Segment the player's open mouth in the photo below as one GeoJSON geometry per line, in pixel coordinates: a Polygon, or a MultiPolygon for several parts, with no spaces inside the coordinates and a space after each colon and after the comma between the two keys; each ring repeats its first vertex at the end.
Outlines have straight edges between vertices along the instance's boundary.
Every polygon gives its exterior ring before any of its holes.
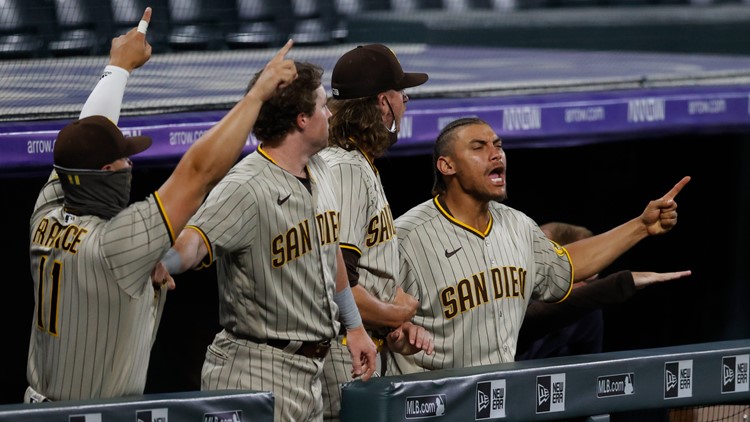
{"type": "Polygon", "coordinates": [[[504,174],[504,169],[500,168],[497,168],[490,171],[489,176],[490,180],[494,185],[499,186],[504,185],[505,181],[504,174]]]}

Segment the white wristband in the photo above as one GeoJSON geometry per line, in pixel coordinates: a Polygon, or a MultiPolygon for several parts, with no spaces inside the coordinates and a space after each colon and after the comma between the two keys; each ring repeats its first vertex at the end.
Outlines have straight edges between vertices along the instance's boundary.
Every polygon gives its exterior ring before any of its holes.
{"type": "Polygon", "coordinates": [[[346,328],[348,330],[362,326],[362,321],[361,316],[350,288],[347,284],[345,289],[339,292],[336,292],[334,296],[334,301],[339,306],[340,318],[341,321],[346,328]]]}
{"type": "Polygon", "coordinates": [[[161,261],[162,263],[170,274],[171,275],[179,274],[182,266],[182,261],[181,256],[174,248],[170,248],[162,259],[161,261]]]}

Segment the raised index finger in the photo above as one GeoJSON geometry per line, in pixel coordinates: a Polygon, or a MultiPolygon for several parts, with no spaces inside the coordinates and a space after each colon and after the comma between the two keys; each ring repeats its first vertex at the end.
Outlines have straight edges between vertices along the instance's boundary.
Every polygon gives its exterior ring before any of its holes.
{"type": "Polygon", "coordinates": [[[285,45],[281,48],[271,60],[270,62],[279,62],[284,60],[285,59],[285,55],[288,53],[291,48],[293,44],[293,40],[289,39],[285,45]]]}
{"type": "Polygon", "coordinates": [[[149,6],[145,10],[141,20],[140,21],[136,29],[137,32],[142,34],[145,36],[148,30],[148,25],[149,27],[151,16],[152,10],[149,6]]]}
{"type": "Polygon", "coordinates": [[[691,177],[689,176],[685,176],[666,194],[661,198],[664,199],[670,200],[675,198],[676,196],[682,189],[691,179],[691,177]]]}
{"type": "Polygon", "coordinates": [[[151,15],[152,15],[152,11],[151,7],[146,7],[146,8],[142,17],[142,21],[143,20],[150,23],[151,15]]]}

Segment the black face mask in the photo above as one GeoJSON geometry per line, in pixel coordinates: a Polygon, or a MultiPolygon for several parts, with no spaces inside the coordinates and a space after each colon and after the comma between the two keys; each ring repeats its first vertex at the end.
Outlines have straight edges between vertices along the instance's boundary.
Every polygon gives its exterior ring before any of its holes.
{"type": "Polygon", "coordinates": [[[389,133],[390,142],[390,146],[394,145],[398,140],[398,131],[396,123],[395,113],[393,111],[389,101],[386,97],[385,99],[386,101],[393,119],[392,123],[389,129],[387,126],[386,128],[389,133]]]}
{"type": "Polygon", "coordinates": [[[131,169],[127,168],[115,171],[70,169],[55,166],[65,195],[64,202],[65,211],[75,215],[94,215],[106,219],[110,219],[116,215],[128,205],[130,194],[132,176],[131,169]]]}

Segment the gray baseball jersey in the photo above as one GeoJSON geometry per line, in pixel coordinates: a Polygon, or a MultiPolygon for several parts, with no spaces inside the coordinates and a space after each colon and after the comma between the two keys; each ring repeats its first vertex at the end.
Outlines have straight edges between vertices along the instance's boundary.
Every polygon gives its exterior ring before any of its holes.
{"type": "Polygon", "coordinates": [[[341,214],[340,225],[340,240],[341,248],[355,251],[360,257],[358,264],[359,283],[381,301],[390,302],[394,296],[397,270],[398,255],[396,237],[391,209],[387,200],[378,171],[365,155],[357,149],[350,151],[337,147],[332,147],[322,150],[320,154],[332,169],[336,189],[340,199],[341,214]]]}
{"type": "Polygon", "coordinates": [[[108,221],[95,216],[76,216],[65,212],[62,207],[63,191],[55,172],[40,192],[31,219],[30,246],[31,269],[36,301],[30,342],[27,376],[30,387],[52,400],[74,400],[143,394],[151,348],[155,338],[166,297],[166,287],[155,290],[148,275],[173,241],[174,235],[156,194],[126,208],[108,221]]]}
{"type": "MultiPolygon", "coordinates": [[[[330,147],[319,153],[331,167],[337,191],[341,202],[340,237],[341,248],[352,250],[360,256],[357,266],[360,284],[381,301],[390,302],[394,297],[398,266],[397,245],[393,219],[377,169],[364,153],[357,149],[350,151],[337,147],[330,147]]],[[[351,380],[351,357],[344,345],[336,344],[332,348],[324,366],[323,385],[324,421],[337,421],[340,410],[340,384],[351,380]]]]}
{"type": "Polygon", "coordinates": [[[392,374],[493,364],[514,361],[517,337],[531,296],[546,301],[558,301],[564,299],[571,289],[573,280],[572,265],[566,250],[550,241],[527,215],[497,202],[489,202],[490,219],[488,226],[480,231],[457,220],[442,206],[436,197],[417,206],[396,220],[396,227],[399,237],[400,281],[404,290],[417,298],[421,302],[413,322],[424,327],[433,334],[435,341],[434,353],[430,355],[420,352],[411,356],[389,355],[388,373],[392,374]]]}
{"type": "Polygon", "coordinates": [[[335,293],[339,227],[338,201],[334,191],[330,170],[321,157],[311,156],[307,167],[312,189],[311,194],[300,180],[280,167],[259,147],[257,151],[242,159],[213,190],[188,226],[203,234],[209,252],[208,261],[216,260],[220,299],[220,321],[226,332],[219,334],[209,348],[203,370],[202,389],[212,389],[253,387],[272,391],[275,396],[275,411],[279,418],[305,420],[311,413],[296,414],[300,407],[304,413],[321,409],[319,369],[310,364],[311,359],[286,353],[265,345],[231,342],[233,347],[227,347],[226,340],[234,335],[262,340],[271,339],[302,341],[318,341],[334,338],[338,331],[338,308],[333,299],[335,293]],[[302,392],[289,388],[289,376],[295,377],[294,383],[304,386],[302,392]],[[268,362],[279,360],[278,367],[268,362]]]}
{"type": "Polygon", "coordinates": [[[242,159],[212,191],[187,226],[202,232],[209,251],[208,260],[216,260],[220,300],[220,324],[231,333],[262,339],[316,341],[334,338],[340,325],[336,320],[338,309],[333,299],[336,287],[336,255],[338,250],[339,222],[338,202],[333,191],[330,169],[319,156],[311,157],[307,166],[312,184],[312,195],[297,178],[280,167],[259,147],[257,151],[242,159]]]}

